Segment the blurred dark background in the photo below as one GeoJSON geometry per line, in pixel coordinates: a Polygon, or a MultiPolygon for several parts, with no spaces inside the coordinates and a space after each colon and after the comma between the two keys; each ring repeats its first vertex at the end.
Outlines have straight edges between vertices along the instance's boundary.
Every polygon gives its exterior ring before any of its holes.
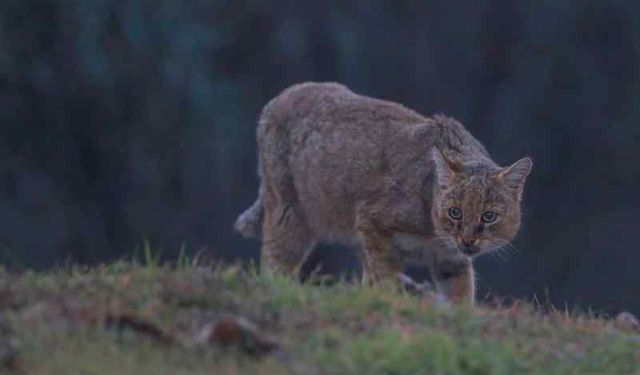
{"type": "MultiPolygon", "coordinates": [[[[287,86],[296,82],[334,80],[347,84],[356,92],[400,102],[427,115],[439,111],[459,119],[487,146],[496,161],[505,165],[528,153],[536,162],[525,192],[524,225],[515,244],[520,251],[503,262],[487,256],[478,262],[480,298],[488,293],[539,299],[599,311],[640,310],[640,1],[538,1],[478,0],[465,2],[408,0],[352,2],[121,0],[3,0],[0,4],[0,260],[6,267],[42,269],[68,262],[89,264],[126,257],[139,250],[145,238],[167,258],[175,257],[181,246],[228,261],[258,257],[258,243],[242,239],[230,230],[234,218],[253,201],[257,187],[255,137],[256,118],[263,104],[287,86]]],[[[325,271],[335,272],[356,267],[353,253],[325,245],[308,267],[322,263],[325,271]]]]}

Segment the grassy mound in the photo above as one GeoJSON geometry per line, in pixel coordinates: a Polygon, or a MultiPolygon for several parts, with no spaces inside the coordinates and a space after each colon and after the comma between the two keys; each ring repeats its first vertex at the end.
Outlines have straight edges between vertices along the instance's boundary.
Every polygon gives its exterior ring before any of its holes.
{"type": "Polygon", "coordinates": [[[0,270],[0,373],[51,374],[345,374],[590,374],[640,373],[640,335],[619,331],[604,319],[554,312],[541,315],[528,306],[516,305],[509,308],[455,308],[439,307],[425,299],[386,290],[345,283],[322,285],[301,284],[286,278],[265,276],[235,268],[139,266],[122,262],[89,269],[76,268],[48,273],[27,272],[18,274],[0,270]],[[225,319],[247,322],[252,328],[225,336],[218,322],[225,319]],[[274,344],[268,351],[259,352],[260,340],[274,344]]]}

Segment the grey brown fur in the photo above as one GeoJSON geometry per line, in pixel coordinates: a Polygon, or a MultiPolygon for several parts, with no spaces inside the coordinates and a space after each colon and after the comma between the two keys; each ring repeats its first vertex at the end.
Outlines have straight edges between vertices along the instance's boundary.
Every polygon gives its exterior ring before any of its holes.
{"type": "Polygon", "coordinates": [[[430,263],[435,282],[440,290],[451,299],[472,301],[474,292],[471,256],[507,245],[515,235],[520,224],[520,201],[524,181],[531,168],[531,159],[525,158],[504,169],[492,161],[484,147],[459,122],[444,116],[425,117],[397,103],[362,96],[337,83],[304,83],[290,87],[268,103],[261,114],[257,132],[260,184],[258,200],[236,221],[236,229],[248,237],[262,237],[262,263],[268,270],[292,274],[296,272],[316,242],[326,240],[360,246],[365,279],[376,283],[396,279],[401,272],[405,254],[397,245],[407,238],[418,244],[418,256],[430,263]],[[480,216],[488,210],[495,211],[499,219],[490,224],[483,223],[480,216]],[[455,221],[449,214],[450,207],[459,207],[463,216],[455,221]]]}

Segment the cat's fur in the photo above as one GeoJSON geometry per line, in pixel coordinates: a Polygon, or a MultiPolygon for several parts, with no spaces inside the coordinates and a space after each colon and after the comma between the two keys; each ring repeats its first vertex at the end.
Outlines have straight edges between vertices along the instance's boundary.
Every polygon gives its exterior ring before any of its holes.
{"type": "Polygon", "coordinates": [[[520,224],[520,203],[523,185],[532,165],[530,158],[523,158],[507,168],[500,167],[492,161],[484,147],[456,120],[443,116],[425,117],[399,104],[358,95],[342,85],[334,83],[303,83],[288,88],[266,105],[260,117],[257,135],[261,183],[257,201],[237,219],[236,229],[247,237],[262,237],[262,263],[268,270],[295,274],[317,240],[327,240],[359,245],[365,278],[377,282],[396,278],[402,270],[404,254],[395,244],[408,237],[419,244],[417,254],[429,262],[438,289],[453,300],[473,301],[474,279],[471,257],[506,245],[515,236],[520,224]],[[499,213],[497,222],[489,225],[481,222],[481,216],[487,209],[499,213]],[[458,207],[463,215],[458,221],[449,216],[450,207],[458,207]]]}

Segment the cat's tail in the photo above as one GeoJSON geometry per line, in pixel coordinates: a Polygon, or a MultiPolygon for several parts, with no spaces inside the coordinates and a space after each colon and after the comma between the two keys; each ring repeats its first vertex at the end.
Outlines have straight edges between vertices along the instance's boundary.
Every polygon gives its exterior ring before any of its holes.
{"type": "Polygon", "coordinates": [[[263,215],[264,217],[262,201],[261,197],[259,196],[252,206],[245,210],[236,220],[233,228],[239,233],[246,238],[261,239],[263,215]]]}

